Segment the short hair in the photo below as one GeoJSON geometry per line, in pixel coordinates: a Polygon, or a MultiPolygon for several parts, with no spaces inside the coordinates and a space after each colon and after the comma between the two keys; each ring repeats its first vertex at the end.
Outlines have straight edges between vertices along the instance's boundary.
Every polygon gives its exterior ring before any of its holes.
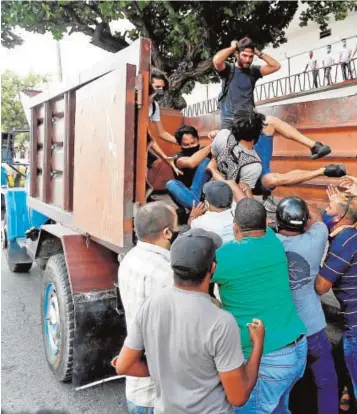
{"type": "Polygon", "coordinates": [[[255,45],[253,41],[248,37],[243,37],[237,44],[237,48],[238,52],[241,52],[245,50],[243,49],[252,49],[254,52],[255,46],[255,45]]]}
{"type": "Polygon", "coordinates": [[[348,209],[345,215],[346,218],[350,219],[353,223],[357,223],[357,196],[355,196],[343,195],[341,199],[341,200],[337,202],[342,206],[342,208],[346,209],[348,204],[348,209]]]}
{"type": "Polygon", "coordinates": [[[198,286],[202,283],[212,264],[212,262],[209,267],[206,270],[198,272],[188,271],[187,269],[183,269],[175,268],[174,271],[174,282],[179,285],[186,286],[198,286]]]}
{"type": "Polygon", "coordinates": [[[153,95],[156,91],[155,90],[151,84],[150,82],[149,87],[149,96],[153,95]]]}
{"type": "Polygon", "coordinates": [[[165,83],[164,90],[167,90],[169,83],[167,78],[164,73],[156,71],[152,71],[151,76],[150,84],[151,83],[152,85],[153,79],[159,79],[164,81],[165,83]]]}
{"type": "Polygon", "coordinates": [[[248,231],[259,230],[266,230],[266,222],[267,214],[264,206],[258,201],[252,198],[244,198],[237,203],[235,213],[234,221],[239,227],[242,232],[248,231]]]}
{"type": "Polygon", "coordinates": [[[190,134],[196,138],[199,139],[199,137],[197,129],[192,126],[188,125],[184,125],[182,126],[176,130],[175,134],[175,138],[178,144],[181,145],[184,133],[185,134],[190,134]]]}
{"type": "Polygon", "coordinates": [[[234,114],[232,128],[232,133],[237,141],[238,142],[242,140],[249,141],[257,141],[263,129],[266,124],[265,121],[266,117],[262,114],[255,111],[251,109],[238,109],[234,114]]]}
{"type": "Polygon", "coordinates": [[[154,202],[150,202],[140,207],[134,218],[134,224],[136,233],[139,240],[152,239],[157,238],[162,231],[166,228],[172,229],[175,223],[174,222],[175,217],[172,211],[168,205],[161,201],[154,202]]]}

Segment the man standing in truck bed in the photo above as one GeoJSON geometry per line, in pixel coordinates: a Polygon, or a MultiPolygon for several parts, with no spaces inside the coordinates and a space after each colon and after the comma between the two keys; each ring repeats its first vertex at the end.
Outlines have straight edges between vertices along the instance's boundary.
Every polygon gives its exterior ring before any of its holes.
{"type": "Polygon", "coordinates": [[[245,37],[238,42],[234,40],[229,48],[222,49],[214,56],[213,61],[214,66],[219,76],[222,80],[222,91],[218,99],[220,106],[221,129],[225,128],[230,129],[232,122],[234,112],[239,109],[245,109],[254,108],[255,106],[253,93],[257,80],[280,69],[280,63],[273,58],[255,48],[253,41],[249,38],[245,37]],[[266,65],[260,66],[252,65],[254,55],[265,61],[266,65]],[[234,64],[225,61],[234,53],[236,60],[234,64]]]}

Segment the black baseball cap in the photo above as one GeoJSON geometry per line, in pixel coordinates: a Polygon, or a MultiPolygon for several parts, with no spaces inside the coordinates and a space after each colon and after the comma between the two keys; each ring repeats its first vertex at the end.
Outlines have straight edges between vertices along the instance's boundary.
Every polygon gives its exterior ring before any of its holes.
{"type": "Polygon", "coordinates": [[[218,208],[226,208],[231,207],[233,199],[233,194],[232,190],[228,184],[222,181],[210,181],[205,184],[203,188],[203,193],[207,201],[215,207],[218,208]]]}
{"type": "Polygon", "coordinates": [[[198,273],[207,270],[214,260],[216,254],[216,250],[222,245],[222,239],[217,234],[201,229],[192,229],[184,233],[175,240],[170,249],[171,263],[173,270],[178,269],[176,270],[198,273]]]}

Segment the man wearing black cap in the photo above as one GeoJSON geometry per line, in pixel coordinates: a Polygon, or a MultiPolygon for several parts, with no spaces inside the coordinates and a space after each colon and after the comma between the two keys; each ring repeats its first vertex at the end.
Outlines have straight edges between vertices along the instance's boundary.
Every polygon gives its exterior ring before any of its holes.
{"type": "Polygon", "coordinates": [[[262,322],[256,319],[249,321],[249,330],[252,343],[252,351],[246,364],[241,350],[239,329],[232,316],[214,305],[208,293],[209,284],[215,269],[215,251],[221,244],[221,240],[216,234],[197,229],[193,229],[179,237],[171,246],[171,261],[174,274],[174,286],[163,289],[145,302],[139,311],[119,356],[116,368],[118,374],[141,376],[151,376],[155,384],[156,391],[155,414],[175,414],[190,413],[223,414],[232,413],[232,405],[241,405],[246,402],[256,382],[264,336],[264,328],[262,322]],[[146,362],[142,357],[145,350],[146,362]]]}
{"type": "Polygon", "coordinates": [[[203,190],[204,200],[204,204],[192,209],[188,223],[190,224],[191,228],[198,228],[213,232],[220,236],[223,242],[234,240],[233,225],[233,212],[232,210],[235,206],[234,197],[236,201],[238,201],[246,196],[235,182],[217,181],[210,181],[204,185],[203,190]]]}

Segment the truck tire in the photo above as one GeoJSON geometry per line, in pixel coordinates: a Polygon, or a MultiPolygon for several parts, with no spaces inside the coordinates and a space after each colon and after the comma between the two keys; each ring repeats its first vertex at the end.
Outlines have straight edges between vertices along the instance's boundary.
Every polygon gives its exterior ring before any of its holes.
{"type": "Polygon", "coordinates": [[[66,262],[63,254],[56,254],[49,259],[47,263],[46,268],[42,275],[41,308],[41,315],[43,336],[46,358],[50,368],[59,382],[68,382],[72,380],[73,358],[74,318],[74,308],[71,290],[68,277],[66,262]]]}

